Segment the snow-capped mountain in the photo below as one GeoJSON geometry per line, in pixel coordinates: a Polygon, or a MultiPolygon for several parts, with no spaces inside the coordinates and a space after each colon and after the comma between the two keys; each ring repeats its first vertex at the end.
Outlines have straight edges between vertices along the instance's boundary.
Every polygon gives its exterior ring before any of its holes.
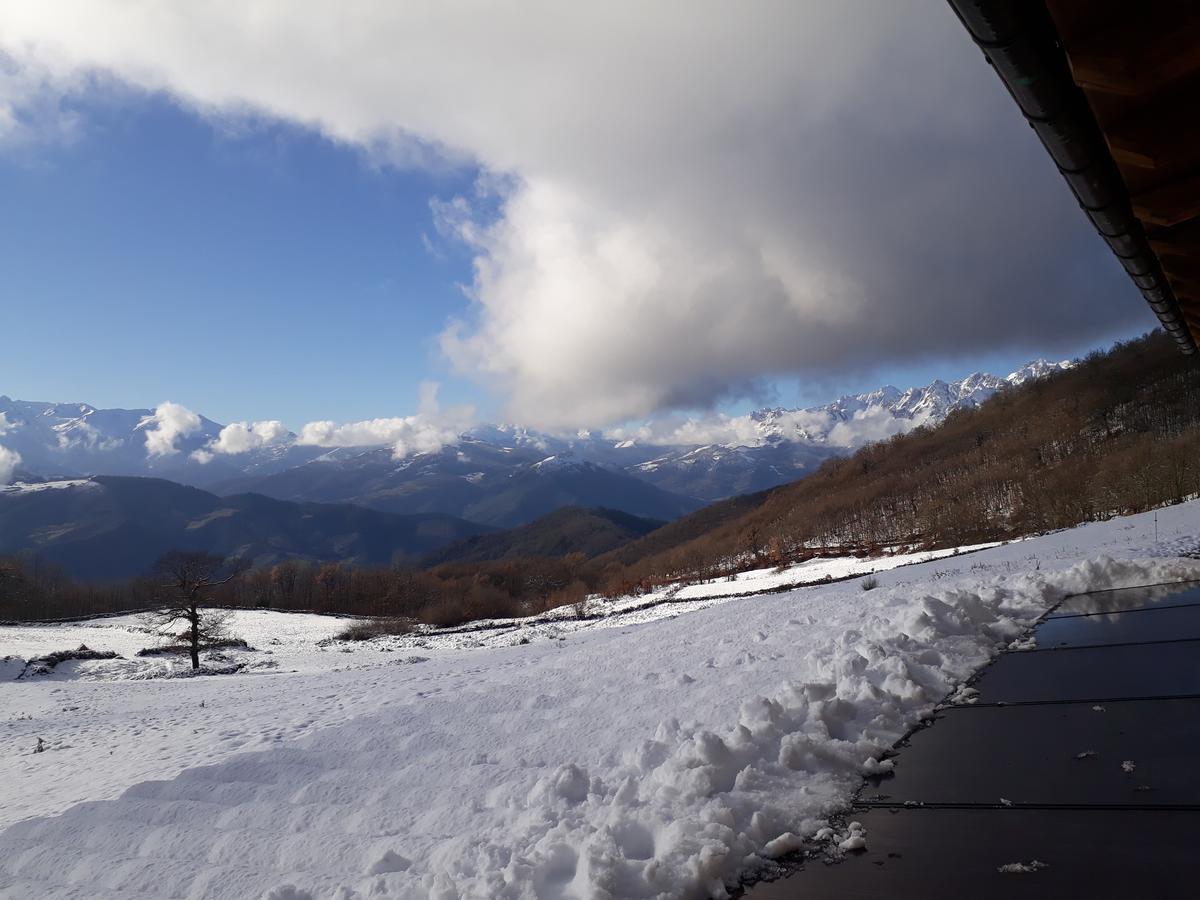
{"type": "Polygon", "coordinates": [[[100,409],[85,403],[58,403],[14,400],[0,394],[0,444],[22,457],[17,471],[42,477],[103,474],[120,475],[154,475],[201,487],[247,473],[274,471],[301,463],[325,451],[319,448],[298,446],[295,434],[287,433],[249,453],[201,461],[195,455],[219,438],[223,425],[170,403],[154,409],[100,409]]]}
{"type": "Polygon", "coordinates": [[[997,392],[1071,367],[1072,363],[1036,360],[1003,377],[982,373],[903,390],[890,385],[806,409],[762,409],[740,417],[710,416],[665,431],[649,425],[638,430],[554,435],[511,424],[482,424],[466,431],[440,450],[397,458],[389,447],[335,447],[306,445],[276,422],[268,432],[227,434],[218,423],[169,403],[152,410],[98,409],[89,405],[26,402],[0,397],[0,444],[21,455],[18,471],[24,477],[74,477],[98,474],[152,474],[209,489],[257,491],[282,499],[357,502],[389,511],[443,511],[471,518],[470,511],[508,523],[524,517],[520,510],[553,507],[555,502],[588,503],[602,484],[597,505],[603,505],[603,491],[628,499],[626,512],[663,517],[698,500],[709,501],[794,481],[826,459],[922,425],[936,425],[952,411],[979,405],[997,392]],[[649,496],[623,479],[646,483],[663,493],[649,496]],[[615,482],[603,472],[622,476],[615,482]]]}
{"type": "Polygon", "coordinates": [[[774,439],[795,440],[853,448],[885,434],[877,434],[881,424],[890,421],[897,423],[888,433],[895,433],[917,424],[937,424],[953,410],[976,407],[1000,390],[1071,368],[1071,361],[1052,363],[1037,359],[1005,377],[978,372],[951,383],[938,379],[925,386],[902,390],[889,385],[867,393],[845,396],[825,405],[800,409],[769,409],[750,413],[748,418],[753,421],[764,443],[774,439]]]}
{"type": "Polygon", "coordinates": [[[1035,361],[1028,363],[1006,377],[1005,381],[1010,385],[1015,386],[1072,368],[1076,364],[1072,360],[1067,360],[1052,362],[1040,359],[1035,361]]]}
{"type": "Polygon", "coordinates": [[[1072,361],[1050,362],[1037,359],[1005,377],[978,372],[952,382],[937,380],[923,387],[902,390],[890,385],[865,393],[846,396],[820,406],[798,409],[764,409],[721,423],[727,435],[697,446],[673,447],[652,458],[632,464],[632,471],[660,486],[710,500],[767,488],[799,478],[828,458],[850,452],[868,442],[883,439],[921,425],[937,425],[953,410],[976,407],[1001,390],[1072,367],[1072,361]]]}

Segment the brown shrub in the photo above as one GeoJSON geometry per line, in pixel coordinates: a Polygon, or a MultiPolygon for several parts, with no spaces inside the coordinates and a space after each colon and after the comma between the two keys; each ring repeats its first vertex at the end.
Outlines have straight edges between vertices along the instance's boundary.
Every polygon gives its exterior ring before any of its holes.
{"type": "Polygon", "coordinates": [[[413,629],[412,620],[396,618],[384,618],[380,619],[367,619],[354,622],[349,625],[341,632],[335,635],[335,639],[346,641],[363,641],[382,636],[391,635],[402,635],[410,633],[413,629]]]}

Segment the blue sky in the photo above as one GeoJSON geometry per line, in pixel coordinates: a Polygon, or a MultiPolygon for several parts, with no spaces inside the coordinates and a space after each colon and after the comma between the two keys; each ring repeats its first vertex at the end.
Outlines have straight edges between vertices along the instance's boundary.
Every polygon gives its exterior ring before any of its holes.
{"type": "Polygon", "coordinates": [[[440,382],[442,405],[474,404],[480,415],[566,430],[709,406],[735,413],[760,405],[810,405],[888,382],[904,387],[984,369],[1001,374],[1036,356],[1068,357],[1154,327],[1154,318],[1084,219],[1018,112],[952,15],[935,3],[914,13],[882,3],[866,18],[843,6],[778,1],[730,20],[719,4],[665,2],[652,18],[622,4],[549,5],[531,24],[486,4],[467,22],[448,8],[375,7],[352,16],[320,3],[293,15],[265,7],[249,18],[238,2],[145,10],[120,4],[25,6],[18,16],[0,12],[0,298],[9,332],[0,366],[0,394],[138,408],[172,399],[221,422],[281,419],[293,429],[319,418],[341,422],[414,413],[421,381],[440,382]],[[458,236],[434,224],[431,199],[464,198],[458,236]],[[500,188],[480,195],[478,177],[500,188]],[[221,54],[205,43],[221,33],[221,54]]]}
{"type": "Polygon", "coordinates": [[[259,120],[222,130],[160,96],[128,95],[113,103],[95,102],[81,109],[86,124],[75,141],[15,147],[0,155],[0,194],[6,201],[0,224],[0,267],[9,319],[28,323],[30,339],[6,343],[0,392],[27,399],[80,400],[103,406],[151,406],[169,397],[221,421],[279,418],[297,425],[316,418],[353,419],[410,412],[415,406],[419,379],[441,380],[443,401],[484,401],[481,393],[446,370],[432,341],[450,316],[463,314],[468,304],[459,285],[471,281],[470,256],[460,246],[439,239],[431,223],[429,199],[469,190],[475,172],[447,169],[432,173],[372,164],[365,153],[299,128],[259,120]],[[423,233],[436,242],[433,255],[423,244],[423,233]]]}

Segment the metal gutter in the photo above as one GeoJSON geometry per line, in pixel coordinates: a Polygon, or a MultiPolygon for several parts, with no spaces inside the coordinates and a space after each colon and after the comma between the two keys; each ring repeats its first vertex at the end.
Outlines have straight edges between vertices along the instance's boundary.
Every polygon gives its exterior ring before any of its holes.
{"type": "Polygon", "coordinates": [[[1174,294],[1130,204],[1127,188],[1082,90],[1075,83],[1052,19],[1043,2],[1003,0],[949,0],[950,5],[1031,125],[1094,227],[1111,249],[1183,354],[1194,355],[1198,349],[1174,294]]]}

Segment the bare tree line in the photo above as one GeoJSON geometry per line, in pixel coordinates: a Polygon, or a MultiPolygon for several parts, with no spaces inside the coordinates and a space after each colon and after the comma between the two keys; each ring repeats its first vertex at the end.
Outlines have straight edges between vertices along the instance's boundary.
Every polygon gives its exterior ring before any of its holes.
{"type": "Polygon", "coordinates": [[[23,557],[0,558],[0,620],[27,621],[102,615],[117,611],[166,610],[172,621],[156,625],[166,633],[175,623],[188,632],[194,624],[201,632],[217,630],[218,622],[206,623],[202,607],[273,609],[403,619],[437,625],[456,625],[479,618],[526,615],[573,603],[601,587],[601,569],[577,553],[563,558],[507,560],[489,563],[449,564],[428,571],[403,567],[369,568],[336,563],[314,563],[294,560],[246,571],[228,572],[235,562],[202,554],[169,553],[154,575],[113,584],[91,584],[72,581],[48,565],[23,557]],[[174,563],[193,556],[203,556],[208,576],[174,573],[174,563]]]}

